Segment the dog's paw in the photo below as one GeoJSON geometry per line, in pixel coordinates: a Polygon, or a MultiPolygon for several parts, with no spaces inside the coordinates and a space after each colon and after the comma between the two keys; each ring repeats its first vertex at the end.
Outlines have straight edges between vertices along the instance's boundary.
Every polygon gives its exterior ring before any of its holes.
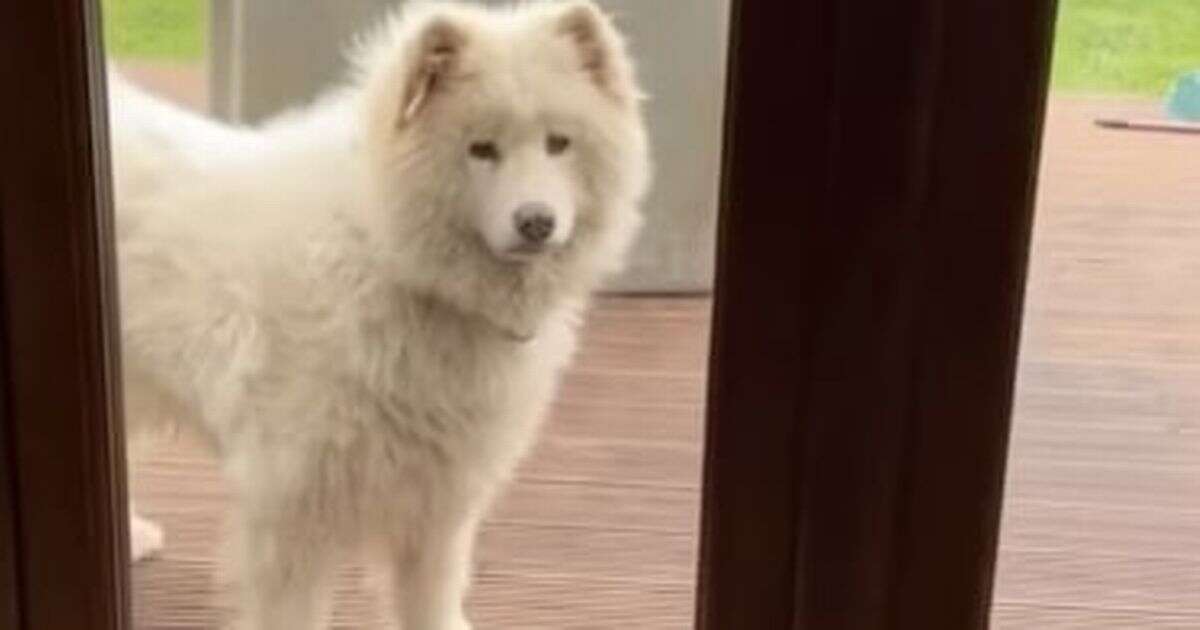
{"type": "Polygon", "coordinates": [[[442,627],[446,630],[473,630],[473,625],[464,617],[458,616],[446,622],[442,627]]]}
{"type": "Polygon", "coordinates": [[[152,556],[163,548],[165,540],[165,534],[160,526],[135,514],[130,517],[130,546],[132,562],[137,562],[152,556]]]}
{"type": "Polygon", "coordinates": [[[438,630],[473,630],[473,625],[465,619],[459,619],[455,618],[437,626],[438,630]]]}

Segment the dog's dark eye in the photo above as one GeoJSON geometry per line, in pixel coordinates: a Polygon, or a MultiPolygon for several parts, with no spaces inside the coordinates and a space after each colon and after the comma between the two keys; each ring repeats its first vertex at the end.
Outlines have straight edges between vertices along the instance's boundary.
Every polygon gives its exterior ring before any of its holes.
{"type": "Polygon", "coordinates": [[[556,134],[548,134],[546,141],[546,150],[551,155],[558,155],[563,153],[570,147],[571,141],[567,136],[556,134]]]}
{"type": "Polygon", "coordinates": [[[481,160],[496,161],[500,161],[500,150],[494,142],[474,142],[469,147],[469,153],[471,157],[481,160]]]}

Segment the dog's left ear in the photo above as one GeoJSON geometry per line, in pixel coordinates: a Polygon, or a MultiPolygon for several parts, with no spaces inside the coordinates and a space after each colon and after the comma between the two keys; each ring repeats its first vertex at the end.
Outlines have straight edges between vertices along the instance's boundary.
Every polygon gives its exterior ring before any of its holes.
{"type": "Polygon", "coordinates": [[[624,41],[609,18],[590,0],[578,0],[565,5],[556,22],[556,32],[572,41],[578,54],[581,68],[596,86],[604,92],[624,102],[636,101],[642,96],[633,79],[632,65],[626,52],[624,41]]]}
{"type": "Polygon", "coordinates": [[[446,83],[458,64],[467,39],[464,33],[448,16],[434,16],[421,28],[417,38],[413,65],[409,70],[402,97],[398,126],[402,127],[419,114],[439,92],[446,88],[446,83]]]}

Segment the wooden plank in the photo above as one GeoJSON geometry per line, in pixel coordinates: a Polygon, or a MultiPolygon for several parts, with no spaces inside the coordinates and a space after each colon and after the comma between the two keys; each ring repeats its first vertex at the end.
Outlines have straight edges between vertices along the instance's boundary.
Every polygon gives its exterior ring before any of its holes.
{"type": "Polygon", "coordinates": [[[1200,175],[1194,167],[1195,140],[1160,134],[1111,134],[1087,124],[1102,115],[1145,116],[1157,107],[1156,103],[1107,99],[1058,99],[1049,109],[1039,213],[1030,275],[1029,294],[993,619],[997,629],[1070,628],[1200,628],[1200,391],[1200,281],[1195,264],[1200,225],[1194,202],[1200,192],[1200,175]]]}

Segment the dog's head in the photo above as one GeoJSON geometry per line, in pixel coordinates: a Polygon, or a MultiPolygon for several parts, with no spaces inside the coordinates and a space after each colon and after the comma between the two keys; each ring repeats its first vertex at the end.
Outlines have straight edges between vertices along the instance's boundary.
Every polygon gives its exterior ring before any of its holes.
{"type": "Polygon", "coordinates": [[[649,161],[638,87],[624,41],[606,16],[588,0],[539,2],[498,10],[451,2],[420,2],[392,21],[385,34],[366,46],[359,65],[365,76],[363,140],[368,148],[372,178],[394,216],[390,225],[404,247],[419,247],[438,260],[424,260],[423,264],[450,264],[445,256],[471,256],[462,239],[472,240],[493,264],[515,269],[552,265],[604,272],[618,267],[641,219],[637,208],[648,184],[649,161]]]}

